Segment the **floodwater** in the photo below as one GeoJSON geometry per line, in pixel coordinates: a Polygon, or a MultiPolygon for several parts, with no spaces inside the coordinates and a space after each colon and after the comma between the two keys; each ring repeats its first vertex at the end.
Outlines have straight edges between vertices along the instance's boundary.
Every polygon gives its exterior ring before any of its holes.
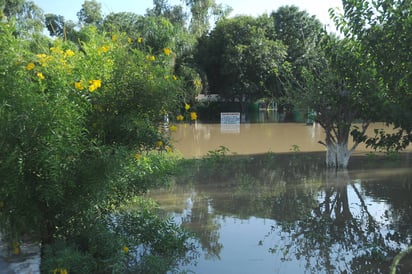
{"type": "MultiPolygon", "coordinates": [[[[148,195],[159,203],[159,207],[194,234],[193,242],[197,248],[198,256],[190,265],[180,266],[188,273],[373,273],[389,273],[390,266],[395,256],[412,244],[412,163],[409,155],[403,155],[398,159],[371,159],[355,155],[356,165],[347,171],[338,172],[324,170],[322,153],[268,154],[264,155],[225,157],[218,159],[216,163],[200,164],[189,177],[178,182],[170,188],[150,191],[148,195]]],[[[412,257],[401,259],[398,273],[412,273],[412,257]]]]}
{"type": "MultiPolygon", "coordinates": [[[[172,138],[176,149],[185,157],[201,157],[207,155],[209,151],[216,151],[221,145],[229,149],[229,154],[252,154],[272,152],[288,152],[298,150],[304,152],[325,151],[325,147],[318,142],[324,140],[324,131],[320,126],[316,125],[315,126],[298,123],[249,123],[234,125],[230,125],[194,123],[192,124],[179,125],[177,131],[172,134],[172,138]]],[[[373,137],[373,129],[387,128],[382,124],[375,124],[368,129],[367,133],[373,137]]],[[[370,150],[366,149],[364,145],[359,145],[355,151],[363,153],[370,150]]],[[[350,141],[349,145],[353,144],[350,141]]]]}
{"type": "MultiPolygon", "coordinates": [[[[412,245],[412,153],[383,156],[357,154],[352,157],[348,171],[333,171],[325,169],[323,147],[316,143],[323,136],[320,129],[297,124],[259,124],[241,125],[240,132],[222,132],[220,125],[198,124],[181,129],[174,137],[180,142],[176,146],[186,157],[198,157],[222,145],[239,154],[224,157],[220,154],[212,154],[213,160],[197,160],[188,176],[181,176],[171,188],[148,191],[148,196],[157,201],[162,209],[176,221],[193,233],[193,242],[197,248],[198,256],[190,265],[182,265],[181,270],[192,273],[388,273],[395,256],[412,245]],[[298,146],[302,152],[290,151],[293,145],[298,146]]],[[[400,261],[397,273],[412,273],[412,256],[408,255],[400,261]]]]}

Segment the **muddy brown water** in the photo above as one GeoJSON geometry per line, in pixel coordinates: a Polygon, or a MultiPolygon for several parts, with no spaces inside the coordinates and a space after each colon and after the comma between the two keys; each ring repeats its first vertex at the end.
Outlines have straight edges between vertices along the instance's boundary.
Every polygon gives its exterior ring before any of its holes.
{"type": "MultiPolygon", "coordinates": [[[[209,151],[213,151],[223,146],[229,149],[229,154],[254,154],[272,152],[289,152],[294,150],[298,150],[304,152],[325,151],[325,147],[318,142],[324,140],[324,130],[319,126],[307,125],[299,123],[249,123],[237,125],[229,125],[196,123],[194,124],[185,124],[179,125],[177,131],[172,134],[175,147],[184,157],[201,157],[207,155],[209,151]]],[[[373,125],[368,129],[367,133],[373,137],[373,130],[383,128],[390,130],[384,124],[378,123],[373,125]]],[[[356,148],[355,153],[365,153],[373,150],[367,148],[361,144],[356,148]]],[[[348,145],[352,145],[351,141],[348,145]]]]}
{"type": "MultiPolygon", "coordinates": [[[[162,209],[177,222],[193,232],[193,242],[197,247],[198,254],[191,265],[181,265],[181,270],[191,273],[388,273],[393,259],[399,252],[408,248],[412,243],[412,157],[410,153],[380,157],[373,155],[364,156],[365,149],[361,147],[351,160],[350,170],[337,172],[325,169],[323,147],[316,142],[324,136],[320,128],[298,124],[258,124],[240,125],[240,128],[223,129],[218,124],[198,124],[180,128],[175,134],[176,148],[186,157],[200,157],[222,145],[243,156],[235,156],[219,159],[214,163],[197,166],[192,175],[181,179],[169,188],[149,191],[148,196],[157,201],[162,209]],[[294,146],[302,152],[291,152],[294,146]]],[[[407,256],[400,261],[397,273],[412,273],[412,256],[407,256]]]]}

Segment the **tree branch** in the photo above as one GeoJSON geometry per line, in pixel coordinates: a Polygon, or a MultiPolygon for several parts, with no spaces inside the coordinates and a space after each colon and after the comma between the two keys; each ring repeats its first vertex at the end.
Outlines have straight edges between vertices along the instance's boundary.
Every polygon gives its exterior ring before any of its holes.
{"type": "Polygon", "coordinates": [[[401,252],[397,255],[395,257],[391,265],[390,272],[390,274],[396,274],[396,270],[398,265],[402,259],[404,257],[410,253],[411,251],[412,253],[412,245],[405,250],[401,252]]]}
{"type": "MultiPolygon", "coordinates": [[[[361,134],[364,135],[366,131],[370,124],[370,123],[368,120],[367,122],[363,122],[362,125],[362,129],[361,134]]],[[[351,149],[350,148],[350,153],[352,153],[357,147],[360,143],[359,141],[355,141],[355,142],[351,149]]]]}

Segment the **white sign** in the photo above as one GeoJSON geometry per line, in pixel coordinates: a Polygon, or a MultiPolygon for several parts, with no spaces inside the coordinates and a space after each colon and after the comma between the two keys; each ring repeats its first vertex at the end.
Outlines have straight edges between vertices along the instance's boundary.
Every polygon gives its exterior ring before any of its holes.
{"type": "Polygon", "coordinates": [[[221,124],[240,124],[240,112],[222,112],[221,115],[221,124]]]}
{"type": "Polygon", "coordinates": [[[221,115],[221,132],[238,133],[240,132],[240,112],[222,112],[221,115]]]}

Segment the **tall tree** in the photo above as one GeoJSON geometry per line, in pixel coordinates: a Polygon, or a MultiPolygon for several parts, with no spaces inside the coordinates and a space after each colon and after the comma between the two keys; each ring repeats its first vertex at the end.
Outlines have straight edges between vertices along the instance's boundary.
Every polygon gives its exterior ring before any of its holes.
{"type": "Polygon", "coordinates": [[[272,35],[272,39],[278,39],[288,46],[288,61],[293,62],[301,58],[316,45],[320,38],[320,34],[322,33],[322,26],[319,20],[315,16],[311,16],[305,11],[301,11],[297,6],[283,6],[271,13],[271,17],[273,20],[274,28],[274,32],[272,35]]]}
{"type": "Polygon", "coordinates": [[[98,2],[94,0],[85,0],[80,11],[77,14],[80,24],[85,25],[92,24],[98,26],[100,26],[102,22],[103,18],[101,8],[101,4],[98,2]]]}
{"type": "Polygon", "coordinates": [[[262,19],[257,19],[247,16],[240,16],[233,18],[220,20],[213,31],[209,35],[202,38],[199,43],[196,57],[200,66],[206,73],[211,92],[220,94],[224,98],[228,100],[236,100],[240,102],[251,101],[274,93],[273,86],[274,79],[282,72],[284,63],[286,56],[286,48],[281,42],[268,39],[268,29],[262,28],[262,19]]]}
{"type": "Polygon", "coordinates": [[[411,58],[412,46],[412,0],[404,0],[371,1],[363,0],[359,1],[347,0],[343,2],[344,15],[340,16],[333,10],[330,11],[337,25],[345,36],[361,45],[361,53],[365,62],[376,68],[376,77],[385,89],[381,96],[385,102],[381,119],[391,124],[398,130],[393,134],[387,134],[383,131],[377,132],[376,136],[368,140],[368,144],[374,147],[384,147],[388,149],[401,149],[406,147],[412,139],[412,97],[411,93],[412,85],[412,62],[411,58]]]}
{"type": "Polygon", "coordinates": [[[44,26],[43,21],[43,12],[33,1],[19,0],[0,0],[0,20],[8,20],[12,19],[16,20],[16,34],[22,35],[22,36],[34,33],[38,33],[41,32],[44,26]]]}
{"type": "MultiPolygon", "coordinates": [[[[305,11],[301,11],[297,6],[283,6],[271,13],[272,24],[273,24],[272,30],[269,34],[271,39],[282,41],[287,47],[287,55],[286,60],[290,65],[291,75],[293,75],[293,79],[299,79],[301,78],[300,74],[302,70],[302,67],[306,66],[312,61],[308,58],[320,40],[323,32],[321,23],[315,16],[311,16],[305,11]]],[[[278,86],[281,87],[283,83],[287,82],[288,78],[281,78],[278,86]]],[[[285,91],[283,87],[282,92],[284,96],[285,91]]],[[[293,85],[293,81],[288,83],[293,85]]]]}
{"type": "Polygon", "coordinates": [[[155,16],[157,17],[162,16],[168,19],[173,25],[177,26],[184,27],[185,24],[188,18],[188,16],[184,11],[182,6],[178,5],[172,6],[168,4],[168,0],[153,0],[154,5],[153,9],[148,9],[147,11],[147,15],[150,16],[155,16]]]}
{"type": "Polygon", "coordinates": [[[14,16],[22,12],[23,6],[26,1],[27,0],[0,0],[1,15],[3,16],[10,17],[14,16]]]}
{"type": "Polygon", "coordinates": [[[380,106],[380,89],[379,82],[374,76],[374,69],[368,66],[359,53],[359,44],[349,40],[342,40],[332,36],[326,35],[317,51],[312,52],[310,65],[302,68],[300,79],[295,79],[288,92],[289,98],[293,98],[292,104],[312,109],[316,112],[316,121],[324,128],[326,136],[323,143],[327,149],[326,156],[327,167],[346,168],[351,155],[361,141],[365,140],[363,136],[371,121],[375,121],[378,117],[378,110],[380,106]],[[353,127],[353,122],[362,121],[361,128],[353,127]],[[348,147],[350,135],[355,141],[352,147],[348,147]]]}
{"type": "Polygon", "coordinates": [[[129,37],[135,41],[139,39],[138,43],[144,45],[154,53],[162,52],[164,48],[174,49],[176,39],[176,35],[179,30],[179,28],[173,25],[167,18],[160,16],[159,17],[153,16],[143,16],[128,12],[123,12],[119,13],[112,13],[107,16],[104,21],[104,29],[111,32],[114,31],[125,32],[129,37]]]}
{"type": "Polygon", "coordinates": [[[195,36],[199,37],[205,34],[209,31],[211,25],[211,21],[212,17],[215,17],[214,23],[215,22],[222,18],[226,17],[232,10],[232,8],[227,6],[225,8],[222,4],[217,4],[215,0],[183,0],[190,9],[191,13],[190,30],[195,36]]]}
{"type": "Polygon", "coordinates": [[[72,41],[77,42],[77,35],[76,26],[74,22],[70,20],[66,21],[64,17],[60,15],[52,14],[46,14],[45,17],[45,23],[46,27],[49,32],[50,36],[54,37],[52,36],[63,38],[63,39],[72,41]]]}
{"type": "Polygon", "coordinates": [[[130,37],[138,37],[140,32],[138,25],[141,20],[142,20],[142,16],[131,12],[120,12],[116,13],[110,13],[104,18],[103,25],[104,30],[108,32],[115,32],[126,33],[130,37]]]}

